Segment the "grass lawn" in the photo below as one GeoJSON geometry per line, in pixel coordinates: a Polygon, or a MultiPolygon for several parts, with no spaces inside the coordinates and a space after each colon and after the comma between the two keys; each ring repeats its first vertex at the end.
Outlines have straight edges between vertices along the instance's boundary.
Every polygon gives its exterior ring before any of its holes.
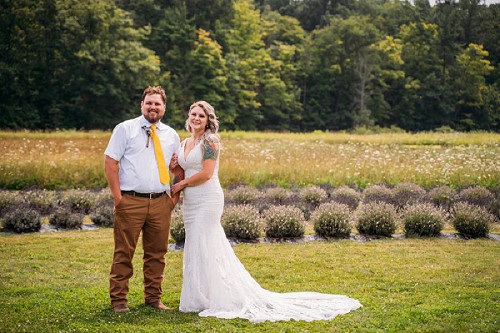
{"type": "Polygon", "coordinates": [[[201,318],[194,314],[179,313],[178,309],[182,278],[182,252],[168,252],[163,302],[174,309],[173,313],[162,313],[143,306],[141,261],[142,251],[139,246],[134,263],[136,272],[131,281],[130,313],[114,314],[110,308],[108,296],[108,277],[113,245],[111,228],[98,230],[16,235],[0,235],[0,332],[7,332],[446,332],[498,332],[500,328],[500,242],[487,239],[474,240],[442,239],[387,239],[363,243],[346,240],[297,244],[272,244],[238,245],[234,249],[245,266],[262,286],[273,291],[313,291],[347,295],[360,300],[362,308],[344,316],[339,316],[330,321],[304,322],[287,322],[252,324],[245,320],[223,320],[212,318],[201,318]]]}

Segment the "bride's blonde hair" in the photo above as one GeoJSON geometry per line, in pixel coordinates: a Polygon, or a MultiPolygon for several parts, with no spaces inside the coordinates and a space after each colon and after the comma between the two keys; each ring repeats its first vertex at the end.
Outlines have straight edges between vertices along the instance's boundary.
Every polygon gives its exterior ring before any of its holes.
{"type": "MultiPolygon", "coordinates": [[[[207,137],[211,134],[216,135],[216,137],[219,137],[217,133],[219,128],[219,122],[215,113],[215,111],[212,105],[205,101],[198,101],[194,103],[189,107],[188,115],[192,109],[197,106],[201,107],[205,113],[207,117],[207,123],[204,136],[207,137]]],[[[189,123],[189,116],[185,123],[185,127],[187,131],[191,133],[192,129],[189,123]]]]}

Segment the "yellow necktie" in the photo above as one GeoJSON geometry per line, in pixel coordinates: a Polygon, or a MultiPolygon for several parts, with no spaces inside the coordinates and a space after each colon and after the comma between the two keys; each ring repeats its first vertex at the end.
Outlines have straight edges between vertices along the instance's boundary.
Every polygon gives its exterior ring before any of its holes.
{"type": "Polygon", "coordinates": [[[160,178],[160,182],[165,185],[169,183],[170,179],[168,171],[160,142],[159,138],[156,133],[156,127],[155,125],[151,125],[151,136],[153,143],[155,155],[158,167],[160,178]]]}

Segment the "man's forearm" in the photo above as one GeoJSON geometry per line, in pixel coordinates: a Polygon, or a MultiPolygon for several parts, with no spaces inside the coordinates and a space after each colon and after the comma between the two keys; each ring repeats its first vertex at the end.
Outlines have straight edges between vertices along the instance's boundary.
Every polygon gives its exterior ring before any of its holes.
{"type": "Polygon", "coordinates": [[[119,171],[118,162],[114,160],[107,156],[106,155],[105,168],[105,172],[106,178],[115,202],[115,206],[121,198],[121,195],[119,179],[119,171]]]}
{"type": "Polygon", "coordinates": [[[184,174],[184,170],[179,166],[178,166],[172,170],[171,171],[174,177],[173,178],[173,184],[175,184],[184,179],[185,175],[184,174]]]}
{"type": "MultiPolygon", "coordinates": [[[[177,167],[172,170],[171,171],[173,175],[173,184],[175,184],[181,181],[185,178],[185,174],[183,169],[182,169],[178,164],[177,167]]],[[[172,197],[172,200],[175,206],[177,204],[180,199],[180,192],[176,192],[172,197]]]]}

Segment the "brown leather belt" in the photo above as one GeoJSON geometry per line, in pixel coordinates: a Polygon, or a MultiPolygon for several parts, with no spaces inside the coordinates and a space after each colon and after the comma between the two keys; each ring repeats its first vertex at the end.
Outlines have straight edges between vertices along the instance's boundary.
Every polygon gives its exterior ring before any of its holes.
{"type": "Polygon", "coordinates": [[[133,191],[121,191],[122,195],[126,194],[130,195],[152,199],[160,197],[166,194],[167,193],[166,191],[159,193],[141,193],[133,191]]]}

